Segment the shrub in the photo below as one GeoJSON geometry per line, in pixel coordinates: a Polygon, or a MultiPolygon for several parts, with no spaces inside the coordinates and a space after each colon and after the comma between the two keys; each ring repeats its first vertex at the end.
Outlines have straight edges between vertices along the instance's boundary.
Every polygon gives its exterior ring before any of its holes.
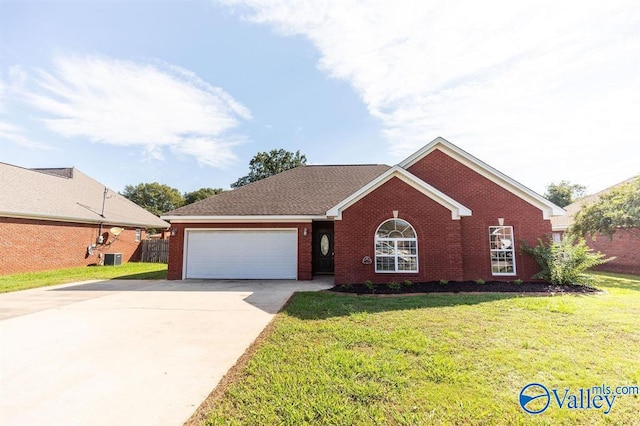
{"type": "Polygon", "coordinates": [[[519,285],[523,284],[523,280],[521,279],[516,279],[515,281],[514,279],[514,284],[519,285]]]}
{"type": "Polygon", "coordinates": [[[371,280],[366,280],[364,283],[364,284],[373,294],[375,291],[375,286],[372,282],[371,280]]]}
{"type": "Polygon", "coordinates": [[[481,278],[477,279],[476,282],[475,280],[476,284],[482,285],[485,284],[485,281],[481,278]]]}
{"type": "Polygon", "coordinates": [[[397,282],[393,281],[392,281],[387,284],[387,286],[388,288],[394,291],[398,291],[401,287],[401,284],[397,282]]]}
{"type": "Polygon", "coordinates": [[[444,285],[448,284],[448,281],[444,279],[440,279],[439,283],[442,285],[444,285]]]}
{"type": "Polygon", "coordinates": [[[351,283],[346,283],[341,285],[344,289],[349,290],[351,290],[353,286],[352,285],[351,283]]]}
{"type": "Polygon", "coordinates": [[[538,239],[539,245],[532,247],[523,241],[521,251],[533,257],[542,269],[533,278],[545,280],[553,284],[559,285],[587,283],[589,278],[584,272],[593,267],[607,262],[615,258],[605,259],[603,254],[591,252],[594,251],[587,246],[584,239],[566,234],[562,241],[556,242],[549,240],[545,241],[538,239]]]}
{"type": "Polygon", "coordinates": [[[403,283],[403,285],[408,287],[413,285],[413,282],[410,280],[406,279],[403,283]]]}

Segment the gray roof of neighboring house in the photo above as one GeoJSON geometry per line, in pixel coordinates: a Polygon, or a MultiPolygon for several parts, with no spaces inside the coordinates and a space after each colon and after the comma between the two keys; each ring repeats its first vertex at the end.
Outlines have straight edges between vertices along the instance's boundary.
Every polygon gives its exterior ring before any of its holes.
{"type": "Polygon", "coordinates": [[[164,214],[163,217],[174,216],[245,216],[268,215],[323,215],[331,208],[389,169],[387,165],[307,165],[298,167],[236,189],[222,193],[164,214]]]}
{"type": "Polygon", "coordinates": [[[569,227],[573,222],[574,217],[583,207],[597,202],[600,197],[615,188],[640,178],[640,175],[638,175],[594,194],[588,195],[579,199],[572,203],[564,207],[567,213],[565,216],[551,217],[552,229],[555,231],[562,231],[569,227]]]}
{"type": "Polygon", "coordinates": [[[104,198],[105,186],[74,168],[29,169],[0,162],[0,216],[29,218],[62,221],[66,222],[103,223],[115,225],[154,228],[167,228],[169,224],[111,189],[107,189],[106,199],[104,198]]]}

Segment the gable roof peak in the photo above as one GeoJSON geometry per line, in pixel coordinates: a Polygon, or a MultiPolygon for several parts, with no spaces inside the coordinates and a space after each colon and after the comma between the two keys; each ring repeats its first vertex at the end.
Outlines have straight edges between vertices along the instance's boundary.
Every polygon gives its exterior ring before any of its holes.
{"type": "Polygon", "coordinates": [[[517,196],[542,210],[544,219],[548,219],[554,216],[562,216],[566,214],[565,210],[546,199],[532,190],[475,157],[442,137],[438,137],[398,164],[398,166],[408,170],[412,166],[437,149],[447,155],[517,196]]]}
{"type": "Polygon", "coordinates": [[[342,212],[358,201],[366,196],[379,187],[393,178],[397,178],[451,211],[452,220],[458,220],[463,216],[472,216],[472,210],[430,185],[400,166],[395,165],[383,173],[327,211],[326,216],[341,220],[342,212]]]}

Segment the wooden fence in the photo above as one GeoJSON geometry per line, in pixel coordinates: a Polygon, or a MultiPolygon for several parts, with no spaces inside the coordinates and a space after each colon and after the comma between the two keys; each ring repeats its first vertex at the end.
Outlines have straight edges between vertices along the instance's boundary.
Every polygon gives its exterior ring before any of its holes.
{"type": "Polygon", "coordinates": [[[142,262],[163,263],[168,263],[169,243],[169,239],[155,239],[151,240],[142,240],[142,249],[141,260],[142,262]]]}

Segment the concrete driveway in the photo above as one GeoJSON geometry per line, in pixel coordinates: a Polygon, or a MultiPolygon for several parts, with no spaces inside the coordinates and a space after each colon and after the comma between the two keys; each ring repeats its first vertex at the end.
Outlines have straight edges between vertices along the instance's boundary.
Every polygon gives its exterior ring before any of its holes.
{"type": "Polygon", "coordinates": [[[186,421],[294,292],[325,289],[331,287],[330,281],[135,281],[114,280],[78,283],[30,290],[0,295],[0,425],[46,424],[51,425],[179,425],[186,421]]]}

